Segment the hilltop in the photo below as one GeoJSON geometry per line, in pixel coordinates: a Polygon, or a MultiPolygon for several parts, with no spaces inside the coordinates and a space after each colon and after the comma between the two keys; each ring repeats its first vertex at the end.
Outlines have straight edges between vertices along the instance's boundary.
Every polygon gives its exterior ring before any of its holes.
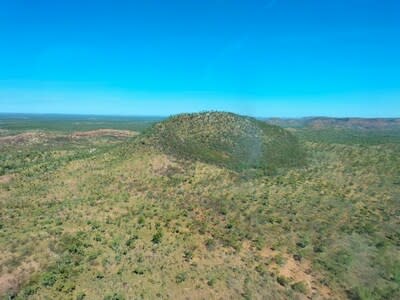
{"type": "Polygon", "coordinates": [[[200,161],[226,167],[233,170],[258,169],[266,171],[272,171],[278,168],[304,165],[305,155],[296,138],[288,131],[274,125],[270,125],[252,118],[224,112],[202,112],[204,113],[182,114],[178,115],[156,124],[147,132],[147,136],[163,151],[178,157],[200,161]]]}

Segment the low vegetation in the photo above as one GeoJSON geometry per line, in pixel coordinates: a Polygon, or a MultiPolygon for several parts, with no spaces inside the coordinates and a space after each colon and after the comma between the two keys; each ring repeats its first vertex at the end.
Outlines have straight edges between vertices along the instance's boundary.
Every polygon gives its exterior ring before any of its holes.
{"type": "Polygon", "coordinates": [[[60,142],[55,136],[42,143],[2,144],[0,149],[0,294],[6,299],[212,299],[216,298],[275,299],[400,299],[400,205],[400,144],[384,135],[377,135],[374,143],[352,142],[351,138],[341,143],[329,136],[333,129],[326,128],[323,139],[307,127],[288,128],[291,133],[274,126],[264,125],[255,120],[230,114],[196,114],[173,117],[135,137],[95,136],[60,142]],[[248,133],[252,144],[268,138],[286,141],[280,146],[285,156],[298,153],[283,163],[271,162],[266,150],[261,157],[262,166],[274,166],[274,171],[261,172],[259,160],[240,160],[251,148],[235,152],[229,145],[237,146],[248,133]],[[213,153],[203,156],[203,151],[213,153]]]}

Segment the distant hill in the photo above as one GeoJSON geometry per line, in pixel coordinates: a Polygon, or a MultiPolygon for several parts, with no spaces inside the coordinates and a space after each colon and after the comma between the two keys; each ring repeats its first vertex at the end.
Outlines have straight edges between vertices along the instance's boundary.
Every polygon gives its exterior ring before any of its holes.
{"type": "Polygon", "coordinates": [[[241,116],[232,113],[218,112],[205,112],[203,113],[185,114],[177,115],[155,125],[147,134],[157,146],[167,153],[180,157],[198,160],[224,166],[236,170],[251,169],[274,170],[278,168],[302,165],[304,161],[304,154],[296,138],[289,132],[275,125],[269,125],[253,118],[241,116]]]}
{"type": "Polygon", "coordinates": [[[308,117],[304,118],[297,118],[299,119],[291,118],[287,119],[283,118],[272,118],[264,119],[267,123],[284,127],[304,127],[316,129],[332,128],[341,129],[369,130],[393,130],[400,129],[400,118],[341,118],[319,117],[308,117]]]}

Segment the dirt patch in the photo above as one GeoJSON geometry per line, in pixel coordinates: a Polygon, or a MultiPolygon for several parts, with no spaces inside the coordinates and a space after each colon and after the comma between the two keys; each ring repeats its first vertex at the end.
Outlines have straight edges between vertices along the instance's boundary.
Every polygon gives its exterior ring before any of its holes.
{"type": "Polygon", "coordinates": [[[154,175],[163,176],[172,176],[175,174],[182,172],[182,170],[179,166],[179,165],[173,162],[165,155],[157,155],[151,160],[150,165],[152,171],[154,175]]]}
{"type": "Polygon", "coordinates": [[[39,268],[39,264],[32,260],[23,263],[18,267],[10,272],[1,274],[0,277],[0,295],[4,295],[7,293],[16,293],[19,289],[23,282],[24,282],[29,278],[32,273],[36,272],[39,268]]]}
{"type": "Polygon", "coordinates": [[[6,136],[0,137],[0,146],[5,145],[13,145],[30,144],[34,144],[44,142],[51,138],[51,135],[46,133],[40,132],[27,132],[19,134],[10,136],[6,136]]]}
{"type": "Polygon", "coordinates": [[[295,261],[293,258],[285,256],[285,260],[286,258],[286,263],[281,267],[279,267],[279,274],[288,278],[295,282],[304,282],[308,285],[309,289],[311,289],[313,284],[313,277],[309,274],[311,273],[310,264],[308,261],[304,261],[300,263],[295,261]]]}
{"type": "Polygon", "coordinates": [[[74,139],[85,138],[95,137],[108,136],[120,138],[125,138],[132,137],[138,135],[138,132],[134,131],[126,130],[103,129],[102,129],[98,129],[98,130],[75,132],[70,135],[70,137],[74,139]]]}
{"type": "Polygon", "coordinates": [[[0,184],[7,184],[11,182],[13,178],[13,176],[11,175],[4,175],[0,176],[0,184]]]}
{"type": "Polygon", "coordinates": [[[69,135],[36,131],[26,132],[20,134],[8,136],[0,136],[0,146],[13,145],[30,145],[48,142],[54,139],[60,138],[69,139],[77,139],[92,138],[103,137],[126,138],[133,137],[139,134],[139,133],[135,131],[125,130],[103,129],[98,130],[75,132],[69,135]]]}
{"type": "Polygon", "coordinates": [[[309,296],[313,299],[333,299],[334,294],[330,288],[321,284],[320,284],[318,276],[312,273],[311,265],[310,261],[303,259],[300,261],[296,260],[291,256],[287,254],[283,254],[269,248],[265,248],[259,253],[262,258],[268,259],[272,259],[277,256],[280,255],[285,262],[283,265],[279,265],[275,262],[271,263],[270,267],[277,272],[277,274],[284,277],[289,279],[292,283],[301,282],[307,285],[309,292],[307,296],[309,296]],[[315,298],[316,295],[319,295],[319,297],[315,298]]]}

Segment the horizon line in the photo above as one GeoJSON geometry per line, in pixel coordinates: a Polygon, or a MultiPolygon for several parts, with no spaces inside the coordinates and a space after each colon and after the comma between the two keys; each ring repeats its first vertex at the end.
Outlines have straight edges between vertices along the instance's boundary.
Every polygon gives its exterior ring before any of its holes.
{"type": "MultiPolygon", "coordinates": [[[[140,114],[106,114],[84,113],[70,113],[48,112],[41,113],[39,112],[0,112],[0,115],[21,115],[44,116],[69,116],[92,117],[110,117],[129,118],[136,117],[159,118],[167,118],[175,115],[184,114],[208,112],[227,112],[242,115],[237,113],[229,111],[217,110],[203,110],[205,111],[187,112],[183,112],[175,113],[164,115],[140,114]]],[[[243,116],[248,116],[253,117],[257,119],[296,119],[319,118],[347,119],[400,119],[400,116],[392,117],[378,117],[370,116],[366,117],[356,116],[340,116],[318,115],[307,115],[295,117],[273,116],[253,116],[243,114],[243,116]]]]}

